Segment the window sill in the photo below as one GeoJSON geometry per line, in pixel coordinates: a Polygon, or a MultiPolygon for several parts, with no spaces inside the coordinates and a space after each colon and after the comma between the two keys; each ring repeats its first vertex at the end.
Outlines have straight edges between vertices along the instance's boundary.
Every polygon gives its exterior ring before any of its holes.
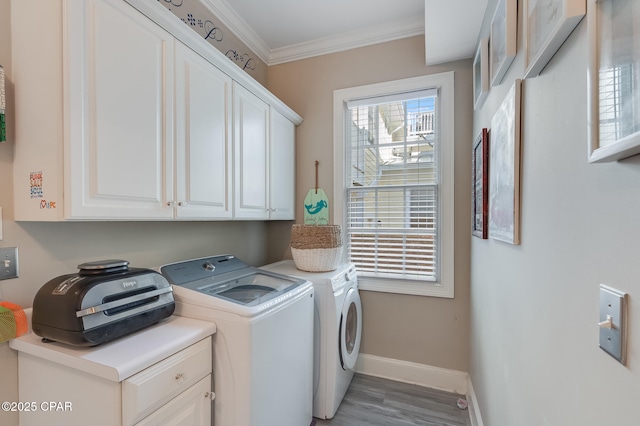
{"type": "Polygon", "coordinates": [[[413,295],[446,298],[454,298],[454,288],[452,283],[448,285],[436,282],[392,279],[366,277],[358,276],[358,286],[359,290],[382,292],[413,295]]]}

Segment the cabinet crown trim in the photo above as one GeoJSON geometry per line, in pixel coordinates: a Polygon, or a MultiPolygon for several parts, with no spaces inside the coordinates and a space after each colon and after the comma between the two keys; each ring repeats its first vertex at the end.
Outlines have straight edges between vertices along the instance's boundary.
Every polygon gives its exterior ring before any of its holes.
{"type": "Polygon", "coordinates": [[[175,37],[228,75],[238,83],[281,113],[296,125],[302,124],[303,118],[299,115],[252,77],[238,67],[221,53],[207,42],[195,32],[189,28],[176,16],[163,6],[147,0],[124,0],[175,37]]]}

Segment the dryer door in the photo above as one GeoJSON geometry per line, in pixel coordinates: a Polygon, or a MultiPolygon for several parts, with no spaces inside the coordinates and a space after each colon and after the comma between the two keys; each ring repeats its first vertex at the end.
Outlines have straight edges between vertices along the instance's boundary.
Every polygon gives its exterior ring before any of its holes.
{"type": "Polygon", "coordinates": [[[361,339],[362,327],[362,310],[360,297],[357,288],[351,288],[347,293],[342,309],[342,313],[340,318],[339,351],[341,364],[343,369],[354,369],[357,361],[361,339]]]}

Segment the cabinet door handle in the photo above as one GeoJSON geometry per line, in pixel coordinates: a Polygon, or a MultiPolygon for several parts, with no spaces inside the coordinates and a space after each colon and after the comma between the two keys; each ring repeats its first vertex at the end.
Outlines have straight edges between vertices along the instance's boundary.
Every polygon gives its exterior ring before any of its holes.
{"type": "Polygon", "coordinates": [[[176,373],[175,379],[178,383],[182,383],[186,381],[187,379],[187,375],[184,373],[178,373],[177,375],[176,373]]]}
{"type": "Polygon", "coordinates": [[[173,207],[175,204],[175,202],[173,201],[169,201],[165,204],[169,207],[173,207]]]}
{"type": "Polygon", "coordinates": [[[210,391],[211,392],[206,392],[204,396],[206,396],[204,397],[213,401],[214,400],[216,395],[215,394],[214,392],[210,391]]]}
{"type": "Polygon", "coordinates": [[[180,201],[182,202],[178,202],[178,206],[184,207],[188,205],[188,202],[184,201],[180,201]]]}

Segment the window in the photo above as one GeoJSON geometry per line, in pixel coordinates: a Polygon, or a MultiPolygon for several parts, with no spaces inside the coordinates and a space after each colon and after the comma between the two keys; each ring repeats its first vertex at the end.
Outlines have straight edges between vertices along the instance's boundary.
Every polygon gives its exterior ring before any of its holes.
{"type": "Polygon", "coordinates": [[[357,265],[361,289],[449,297],[453,295],[453,72],[334,91],[334,221],[342,226],[347,259],[357,265]]]}

